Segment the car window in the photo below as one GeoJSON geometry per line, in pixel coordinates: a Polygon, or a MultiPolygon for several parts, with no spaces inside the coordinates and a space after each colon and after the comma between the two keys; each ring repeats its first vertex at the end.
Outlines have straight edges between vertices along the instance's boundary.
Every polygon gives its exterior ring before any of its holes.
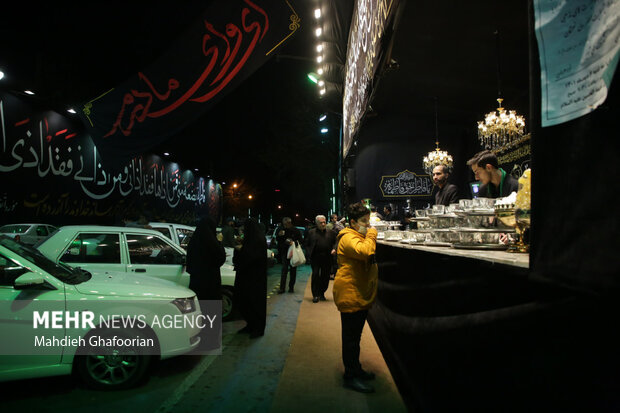
{"type": "Polygon", "coordinates": [[[119,234],[91,233],[80,233],[72,242],[69,247],[61,257],[60,261],[67,263],[121,263],[119,238],[119,234]]]}
{"type": "Polygon", "coordinates": [[[17,264],[10,260],[6,257],[0,253],[0,286],[12,286],[14,281],[21,275],[28,271],[27,269],[17,264]]]}
{"type": "Polygon", "coordinates": [[[26,232],[30,227],[29,225],[7,225],[0,227],[0,233],[12,233],[21,234],[26,232]]]}
{"type": "Polygon", "coordinates": [[[38,250],[28,246],[23,245],[6,236],[0,236],[0,245],[8,249],[19,256],[24,258],[50,274],[64,282],[71,284],[77,284],[86,280],[81,274],[73,269],[62,264],[58,264],[46,257],[38,250]]]}
{"type": "Polygon", "coordinates": [[[126,236],[128,245],[130,261],[131,264],[175,264],[181,262],[182,254],[173,248],[171,244],[160,238],[152,235],[140,234],[127,234],[126,236]]]}
{"type": "Polygon", "coordinates": [[[36,227],[36,232],[37,236],[46,236],[48,235],[48,231],[46,227],[46,226],[41,225],[36,227]]]}
{"type": "Polygon", "coordinates": [[[167,237],[172,240],[171,232],[170,231],[168,227],[153,227],[152,229],[157,231],[161,233],[167,237]]]}
{"type": "Polygon", "coordinates": [[[177,234],[181,248],[187,249],[187,247],[189,243],[194,232],[194,231],[187,229],[177,228],[177,234]]]}

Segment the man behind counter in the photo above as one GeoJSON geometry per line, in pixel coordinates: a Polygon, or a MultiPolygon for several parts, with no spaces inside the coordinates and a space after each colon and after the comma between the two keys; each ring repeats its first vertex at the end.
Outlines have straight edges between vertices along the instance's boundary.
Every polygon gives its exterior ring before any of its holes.
{"type": "Polygon", "coordinates": [[[441,205],[448,206],[452,203],[458,203],[458,189],[456,185],[447,183],[448,178],[450,174],[448,168],[444,165],[438,165],[433,170],[432,176],[434,184],[439,188],[435,195],[435,205],[441,205]]]}
{"type": "Polygon", "coordinates": [[[496,155],[492,151],[485,150],[476,154],[471,159],[467,161],[467,165],[470,166],[475,175],[475,179],[480,181],[482,185],[480,186],[479,193],[481,197],[496,198],[505,197],[518,190],[518,181],[501,168],[499,168],[496,155]]]}

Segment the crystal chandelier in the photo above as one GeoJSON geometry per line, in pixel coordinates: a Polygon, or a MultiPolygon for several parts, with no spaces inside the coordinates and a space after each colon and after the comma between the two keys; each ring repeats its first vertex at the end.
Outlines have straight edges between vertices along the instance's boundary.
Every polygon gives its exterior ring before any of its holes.
{"type": "Polygon", "coordinates": [[[518,143],[523,136],[525,127],[525,121],[524,117],[516,114],[516,111],[512,110],[507,112],[502,106],[503,98],[498,98],[498,109],[485,115],[485,121],[478,121],[478,136],[480,143],[485,149],[494,150],[502,150],[512,147],[518,143]]]}
{"type": "Polygon", "coordinates": [[[433,170],[436,166],[441,165],[445,165],[450,172],[453,167],[453,159],[451,155],[449,155],[447,151],[440,150],[438,141],[436,141],[436,149],[430,152],[423,158],[423,162],[424,170],[430,175],[432,175],[433,170]]]}
{"type": "Polygon", "coordinates": [[[432,176],[433,169],[439,165],[445,165],[451,173],[453,166],[453,159],[451,155],[449,155],[447,151],[440,150],[439,145],[438,133],[437,98],[435,98],[435,110],[436,132],[436,149],[428,153],[423,159],[423,166],[425,172],[432,176]]]}

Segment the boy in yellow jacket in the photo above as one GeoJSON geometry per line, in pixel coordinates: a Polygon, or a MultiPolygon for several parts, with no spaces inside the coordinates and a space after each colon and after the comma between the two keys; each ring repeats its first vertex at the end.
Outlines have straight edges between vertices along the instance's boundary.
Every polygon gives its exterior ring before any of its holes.
{"type": "Polygon", "coordinates": [[[363,370],[359,361],[361,334],[370,308],[375,301],[377,292],[378,272],[375,256],[377,231],[369,226],[370,212],[361,202],[347,206],[347,216],[350,226],[340,231],[338,238],[337,256],[339,268],[336,274],[333,289],[334,300],[341,314],[342,336],[342,356],[345,369],[344,378],[344,386],[360,392],[369,393],[375,389],[365,382],[374,378],[374,374],[363,370]]]}

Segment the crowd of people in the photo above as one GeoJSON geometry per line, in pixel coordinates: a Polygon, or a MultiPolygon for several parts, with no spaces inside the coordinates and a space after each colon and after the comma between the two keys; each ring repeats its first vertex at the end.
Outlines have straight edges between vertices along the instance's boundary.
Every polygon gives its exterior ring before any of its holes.
{"type": "MultiPolygon", "coordinates": [[[[287,280],[289,293],[295,293],[296,273],[297,267],[291,264],[290,247],[303,246],[312,271],[311,280],[312,302],[327,301],[325,294],[329,286],[330,279],[334,278],[333,294],[335,303],[341,315],[342,333],[342,357],[345,368],[344,377],[344,386],[360,392],[371,392],[375,389],[366,382],[374,378],[374,374],[363,370],[359,361],[361,333],[369,310],[375,300],[377,289],[377,266],[374,257],[377,231],[369,226],[370,211],[360,202],[347,207],[347,220],[335,214],[330,216],[329,223],[323,214],[315,217],[316,226],[307,231],[305,237],[287,216],[274,232],[282,264],[279,294],[286,292],[287,280]]],[[[236,271],[235,286],[235,305],[246,324],[238,333],[248,333],[252,339],[264,336],[266,323],[267,267],[265,228],[253,218],[248,218],[240,228],[236,228],[234,220],[228,219],[218,235],[215,221],[209,217],[204,217],[199,222],[188,246],[187,269],[190,275],[190,288],[195,291],[199,300],[221,300],[221,281],[220,268],[226,259],[225,246],[234,248],[233,263],[236,271]]]]}

